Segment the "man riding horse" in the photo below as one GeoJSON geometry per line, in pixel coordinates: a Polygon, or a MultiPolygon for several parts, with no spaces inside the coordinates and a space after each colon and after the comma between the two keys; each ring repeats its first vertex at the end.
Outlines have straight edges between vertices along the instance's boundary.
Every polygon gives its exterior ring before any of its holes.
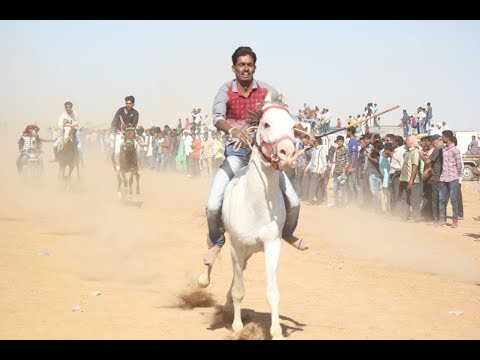
{"type": "MultiPolygon", "coordinates": [[[[224,229],[222,218],[222,205],[225,189],[230,181],[240,169],[247,165],[251,152],[247,145],[251,140],[246,128],[251,114],[256,112],[257,105],[263,102],[268,92],[274,97],[278,96],[277,91],[269,85],[253,78],[256,68],[256,55],[250,47],[238,47],[232,56],[232,69],[236,78],[224,84],[219,90],[214,100],[213,109],[213,123],[218,130],[228,134],[227,143],[225,151],[225,160],[214,176],[210,189],[206,206],[206,211],[208,230],[207,244],[209,249],[203,258],[204,264],[211,267],[225,242],[224,229]],[[238,150],[234,145],[237,139],[244,144],[238,150]]],[[[300,206],[300,201],[288,178],[282,170],[281,183],[287,211],[287,217],[283,231],[283,239],[301,251],[308,249],[305,241],[293,235],[298,221],[300,206]]],[[[303,128],[297,118],[294,126],[303,133],[303,128]]]]}
{"type": "Polygon", "coordinates": [[[134,131],[138,123],[139,117],[138,111],[133,108],[136,99],[132,96],[127,96],[125,99],[125,107],[121,107],[115,114],[111,124],[111,126],[113,137],[113,151],[111,159],[115,168],[116,166],[115,156],[117,152],[118,152],[123,141],[123,131],[131,127],[134,131]]]}
{"type": "Polygon", "coordinates": [[[58,161],[58,153],[63,143],[64,132],[64,128],[68,123],[74,130],[74,140],[78,150],[79,157],[82,161],[83,157],[83,149],[80,138],[80,133],[79,126],[78,117],[77,113],[73,109],[73,104],[69,101],[64,103],[65,111],[60,115],[57,123],[59,130],[59,134],[53,145],[53,149],[55,157],[54,161],[58,161]]]}

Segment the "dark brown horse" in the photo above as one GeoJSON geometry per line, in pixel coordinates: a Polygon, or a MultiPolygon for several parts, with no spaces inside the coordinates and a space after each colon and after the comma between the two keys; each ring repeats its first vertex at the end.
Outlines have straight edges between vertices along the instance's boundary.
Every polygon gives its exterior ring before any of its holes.
{"type": "Polygon", "coordinates": [[[79,155],[76,140],[76,129],[71,126],[70,124],[66,124],[63,129],[63,136],[62,143],[59,148],[57,156],[59,165],[59,171],[58,178],[64,181],[66,186],[67,190],[70,190],[71,180],[71,175],[75,167],[77,168],[77,174],[78,178],[80,177],[79,170],[79,155]],[[69,166],[68,175],[65,175],[65,168],[69,166]]]}
{"type": "MultiPolygon", "coordinates": [[[[140,195],[140,188],[139,183],[140,179],[140,175],[138,171],[138,160],[135,145],[135,128],[129,127],[124,130],[123,135],[124,139],[123,143],[120,147],[119,160],[119,165],[117,173],[118,186],[117,191],[119,198],[122,198],[121,186],[123,181],[125,191],[127,187],[127,182],[126,173],[130,173],[130,177],[128,181],[129,195],[132,196],[132,192],[133,176],[136,180],[136,195],[140,195]]],[[[117,170],[114,158],[113,157],[114,167],[117,170]]]]}

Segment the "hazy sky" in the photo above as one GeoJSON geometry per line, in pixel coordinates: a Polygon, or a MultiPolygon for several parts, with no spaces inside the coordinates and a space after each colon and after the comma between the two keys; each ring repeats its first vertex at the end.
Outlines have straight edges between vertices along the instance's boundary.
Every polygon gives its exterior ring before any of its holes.
{"type": "Polygon", "coordinates": [[[231,55],[238,46],[251,46],[257,55],[257,69],[255,77],[272,85],[285,95],[294,115],[305,101],[309,105],[329,108],[335,120],[360,113],[368,101],[376,102],[381,110],[398,104],[402,107],[382,117],[382,124],[398,124],[403,107],[410,113],[431,101],[434,121],[446,121],[453,130],[478,130],[480,126],[475,116],[480,95],[480,21],[375,21],[369,20],[349,21],[208,21],[204,20],[114,21],[0,21],[0,45],[3,53],[0,58],[2,113],[1,120],[20,130],[29,122],[36,121],[43,126],[55,124],[65,101],[72,101],[79,114],[81,125],[109,125],[116,110],[124,104],[124,96],[135,95],[135,108],[140,112],[140,122],[143,126],[174,124],[190,115],[192,108],[200,108],[210,116],[214,96],[223,83],[234,78],[231,68],[231,55]]]}

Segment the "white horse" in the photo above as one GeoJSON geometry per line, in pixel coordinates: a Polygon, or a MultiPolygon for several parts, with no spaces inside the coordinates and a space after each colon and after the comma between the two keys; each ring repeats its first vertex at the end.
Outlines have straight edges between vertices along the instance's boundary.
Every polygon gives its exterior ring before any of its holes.
{"type": "Polygon", "coordinates": [[[245,294],[243,272],[246,268],[248,259],[256,252],[264,250],[267,286],[267,297],[271,310],[271,322],[270,333],[273,339],[283,339],[279,318],[279,293],[277,281],[277,272],[281,246],[282,230],[286,217],[285,201],[280,186],[281,170],[295,166],[294,122],[285,104],[271,102],[267,100],[262,107],[262,114],[255,137],[255,141],[248,165],[239,171],[226,188],[222,209],[222,217],[225,229],[230,235],[233,270],[233,280],[227,295],[226,309],[231,311],[233,305],[234,317],[232,328],[235,334],[243,329],[243,324],[241,318],[241,303],[245,294]]]}

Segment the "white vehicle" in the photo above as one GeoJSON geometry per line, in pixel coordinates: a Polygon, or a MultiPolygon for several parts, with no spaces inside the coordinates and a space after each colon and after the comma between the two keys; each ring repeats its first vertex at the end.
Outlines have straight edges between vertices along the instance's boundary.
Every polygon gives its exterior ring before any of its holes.
{"type": "Polygon", "coordinates": [[[463,155],[467,152],[468,148],[468,146],[472,140],[472,136],[475,136],[478,142],[479,141],[480,143],[480,132],[474,131],[457,131],[453,133],[456,136],[458,144],[457,143],[457,148],[459,149],[461,154],[463,155]]]}

